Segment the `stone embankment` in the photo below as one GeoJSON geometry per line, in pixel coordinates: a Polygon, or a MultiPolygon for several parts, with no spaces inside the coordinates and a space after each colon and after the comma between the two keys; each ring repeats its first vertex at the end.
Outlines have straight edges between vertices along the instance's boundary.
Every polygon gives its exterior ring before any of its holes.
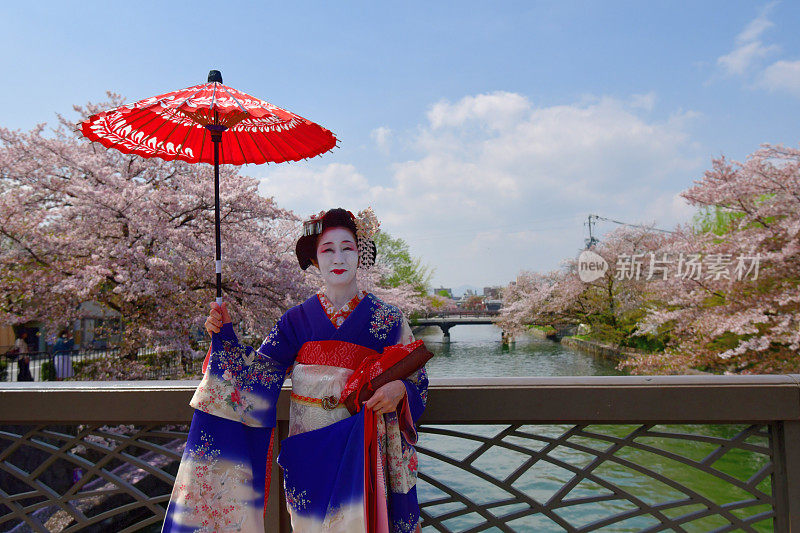
{"type": "Polygon", "coordinates": [[[617,363],[633,355],[637,355],[637,351],[617,347],[613,345],[583,339],[572,336],[570,337],[563,337],[560,342],[567,347],[587,353],[597,358],[611,361],[617,363]]]}
{"type": "MultiPolygon", "coordinates": [[[[531,326],[527,332],[536,338],[547,339],[559,342],[572,349],[587,353],[597,358],[606,360],[617,363],[631,356],[643,353],[631,348],[622,348],[614,345],[592,340],[583,339],[577,336],[568,335],[559,337],[556,333],[555,329],[551,327],[531,326]]],[[[589,328],[582,324],[578,326],[579,333],[586,332],[589,328]]]]}
{"type": "MultiPolygon", "coordinates": [[[[573,336],[561,338],[560,342],[564,345],[573,349],[582,351],[600,359],[608,360],[616,364],[630,357],[647,353],[643,351],[630,348],[621,348],[613,345],[590,340],[583,339],[573,336]]],[[[703,375],[708,373],[696,369],[686,368],[677,373],[684,375],[703,375]]]]}
{"type": "Polygon", "coordinates": [[[525,332],[536,338],[544,339],[559,340],[555,336],[555,334],[538,327],[531,327],[525,332]]]}

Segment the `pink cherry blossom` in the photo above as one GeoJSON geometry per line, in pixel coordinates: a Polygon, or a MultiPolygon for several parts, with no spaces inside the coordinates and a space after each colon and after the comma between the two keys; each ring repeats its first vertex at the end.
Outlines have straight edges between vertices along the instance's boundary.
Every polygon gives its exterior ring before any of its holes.
{"type": "MultiPolygon", "coordinates": [[[[79,306],[84,301],[96,301],[120,313],[124,331],[122,353],[135,354],[138,348],[154,346],[179,352],[191,350],[193,334],[204,331],[203,326],[215,295],[213,167],[130,156],[89,142],[77,134],[75,124],[87,115],[124,103],[118,95],[109,94],[110,102],[74,107],[78,117],[71,121],[61,117],[53,130],[40,125],[27,133],[0,128],[0,312],[0,323],[17,324],[38,319],[52,332],[81,317],[79,306]]],[[[300,229],[298,216],[258,193],[258,180],[243,175],[237,166],[220,167],[223,273],[223,293],[238,332],[262,338],[282,313],[311,295],[319,285],[319,275],[299,269],[293,249],[300,229]]],[[[424,307],[411,288],[381,288],[381,267],[359,273],[363,287],[408,312],[424,307]]],[[[92,372],[113,379],[125,379],[119,371],[109,372],[104,363],[92,372]]],[[[141,369],[132,374],[137,380],[141,369]]]]}
{"type": "MultiPolygon", "coordinates": [[[[209,165],[195,165],[129,156],[89,142],[75,134],[75,122],[60,117],[58,127],[48,131],[43,124],[26,133],[0,128],[0,301],[0,322],[16,324],[39,319],[53,330],[81,316],[77,306],[85,301],[97,301],[120,313],[124,329],[123,352],[134,352],[138,347],[153,346],[188,349],[193,331],[201,330],[214,296],[213,168],[209,165]]],[[[241,175],[238,167],[224,166],[220,169],[224,297],[235,311],[235,320],[251,331],[266,332],[281,313],[307,296],[311,290],[296,263],[293,250],[298,217],[257,193],[258,180],[241,175]]],[[[122,103],[120,98],[111,94],[111,102],[74,108],[80,117],[122,103]]]]}
{"type": "Polygon", "coordinates": [[[713,161],[712,169],[681,195],[694,206],[723,212],[726,226],[715,231],[682,224],[670,235],[642,229],[621,228],[603,237],[592,249],[612,266],[601,278],[587,284],[578,279],[575,259],[564,260],[562,269],[542,274],[523,271],[505,291],[501,323],[507,330],[519,329],[530,323],[583,322],[607,328],[621,340],[626,335],[649,335],[668,340],[664,353],[643,354],[631,357],[622,365],[637,373],[678,373],[692,367],[714,372],[775,373],[800,371],[800,165],[800,149],[766,145],[741,163],[721,158],[713,161]],[[622,277],[617,267],[623,257],[633,254],[655,257],[688,257],[692,255],[711,262],[724,260],[729,263],[727,272],[705,270],[696,276],[672,270],[663,276],[622,277]],[[622,332],[621,326],[634,326],[629,333],[622,332]]]}

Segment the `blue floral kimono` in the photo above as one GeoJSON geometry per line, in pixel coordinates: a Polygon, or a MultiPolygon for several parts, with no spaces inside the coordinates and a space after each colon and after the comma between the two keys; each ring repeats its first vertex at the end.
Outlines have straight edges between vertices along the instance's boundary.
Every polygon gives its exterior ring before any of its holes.
{"type": "Polygon", "coordinates": [[[282,442],[278,463],[283,469],[286,498],[294,532],[412,532],[420,519],[416,493],[415,424],[425,407],[428,382],[424,367],[405,379],[406,395],[397,412],[377,417],[363,409],[353,416],[337,401],[346,383],[363,359],[390,346],[414,340],[400,337],[406,323],[400,311],[365,292],[348,315],[335,321],[323,306],[325,295],[317,295],[284,313],[256,351],[239,343],[229,323],[213,336],[208,366],[191,403],[196,410],[164,523],[164,532],[264,531],[264,519],[271,434],[276,422],[277,399],[287,372],[291,369],[292,384],[289,437],[282,442]],[[365,441],[377,433],[377,461],[371,460],[365,441]]]}

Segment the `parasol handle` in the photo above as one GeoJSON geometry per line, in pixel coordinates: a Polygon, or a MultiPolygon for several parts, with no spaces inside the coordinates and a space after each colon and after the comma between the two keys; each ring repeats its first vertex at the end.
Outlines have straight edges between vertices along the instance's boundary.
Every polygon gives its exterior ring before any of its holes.
{"type": "MultiPolygon", "coordinates": [[[[221,248],[220,194],[219,189],[219,151],[223,133],[228,127],[219,124],[218,112],[214,111],[214,124],[207,124],[206,129],[210,131],[214,152],[214,178],[215,200],[215,256],[216,290],[216,303],[222,304],[222,271],[221,248]]],[[[213,73],[219,71],[212,71],[209,75],[210,82],[213,73]]],[[[219,80],[221,83],[221,74],[219,80]]]]}
{"type": "Polygon", "coordinates": [[[216,303],[222,304],[222,272],[221,249],[220,209],[219,176],[219,146],[221,142],[221,132],[211,130],[214,149],[214,176],[215,198],[215,260],[216,282],[216,303]]]}

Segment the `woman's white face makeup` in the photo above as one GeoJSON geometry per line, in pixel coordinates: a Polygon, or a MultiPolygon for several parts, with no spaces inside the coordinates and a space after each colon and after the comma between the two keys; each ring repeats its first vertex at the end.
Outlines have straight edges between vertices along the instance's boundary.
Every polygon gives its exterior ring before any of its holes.
{"type": "Polygon", "coordinates": [[[349,229],[338,227],[325,229],[319,238],[317,246],[317,263],[324,281],[329,286],[339,286],[351,284],[355,278],[358,264],[358,255],[356,239],[349,229]]]}

